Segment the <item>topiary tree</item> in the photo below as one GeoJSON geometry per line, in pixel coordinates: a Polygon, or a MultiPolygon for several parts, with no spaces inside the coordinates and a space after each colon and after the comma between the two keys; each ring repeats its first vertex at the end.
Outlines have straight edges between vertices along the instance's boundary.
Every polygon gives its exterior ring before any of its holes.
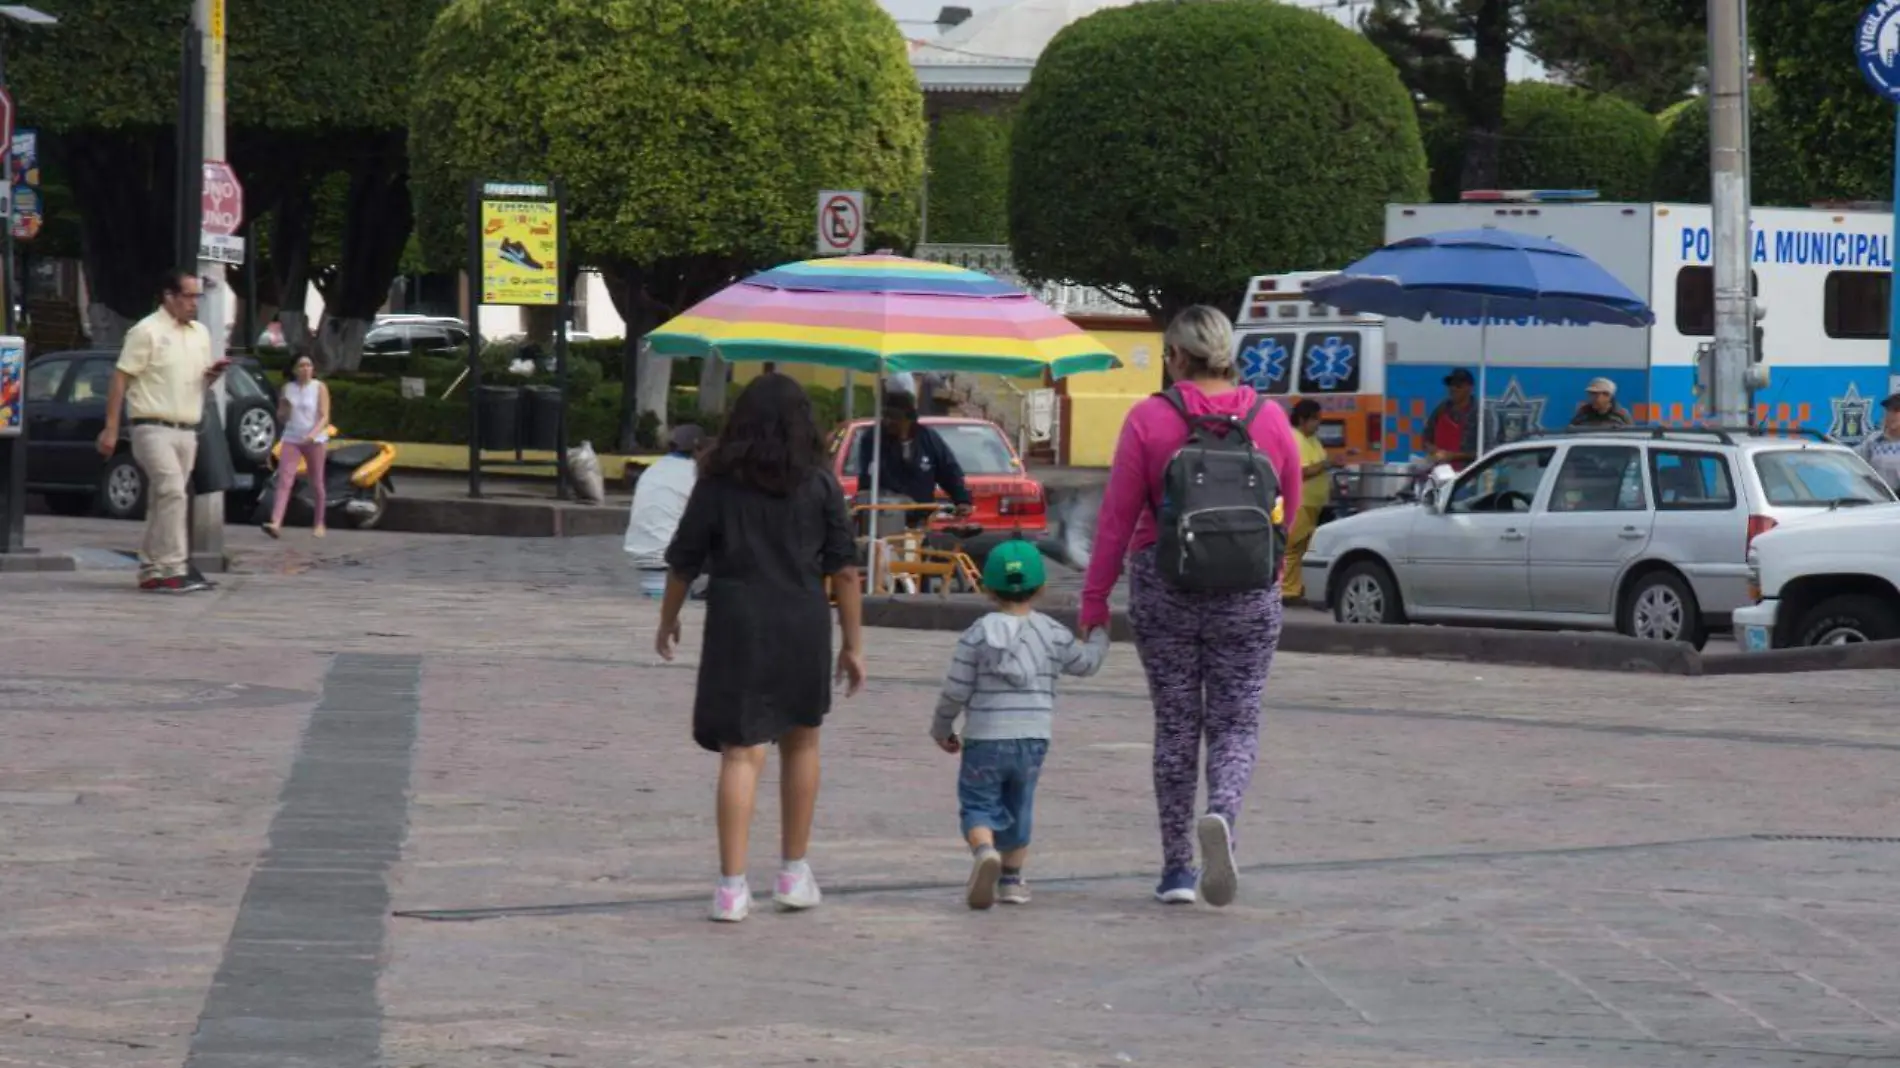
{"type": "MultiPolygon", "coordinates": [[[[1653,188],[1655,199],[1700,204],[1710,203],[1711,191],[1708,104],[1706,96],[1681,101],[1658,117],[1663,133],[1653,188]]],[[[1813,200],[1799,167],[1799,155],[1769,87],[1757,84],[1750,91],[1750,198],[1756,206],[1805,206],[1813,200]]]]}
{"type": "Polygon", "coordinates": [[[1774,106],[1811,199],[1890,199],[1894,160],[1895,107],[1875,93],[1858,71],[1854,31],[1867,5],[1864,0],[1755,0],[1747,13],[1759,69],[1774,93],[1774,106]]]}
{"type": "Polygon", "coordinates": [[[1009,195],[1010,239],[1017,267],[1030,277],[1104,287],[1164,320],[1192,303],[1207,302],[1234,311],[1248,277],[1263,272],[1340,266],[1381,243],[1385,204],[1423,197],[1427,174],[1414,107],[1391,64],[1363,38],[1323,15],[1267,0],[1185,0],[1108,9],[1068,26],[1045,50],[1019,106],[1012,144],[1009,195]]]}
{"type": "Polygon", "coordinates": [[[986,244],[1006,243],[1007,233],[1010,115],[958,110],[945,112],[933,123],[929,138],[928,223],[927,239],[934,242],[986,244]]]}
{"type": "Polygon", "coordinates": [[[1592,188],[1609,200],[1649,200],[1661,138],[1656,118],[1623,99],[1539,82],[1514,83],[1507,94],[1506,116],[1500,156],[1500,187],[1505,188],[1592,188]]]}
{"type": "MultiPolygon", "coordinates": [[[[870,247],[909,247],[918,229],[925,129],[921,99],[901,33],[873,0],[453,0],[431,30],[417,73],[411,142],[419,229],[426,256],[444,268],[461,264],[465,189],[470,179],[562,179],[568,198],[570,246],[576,258],[601,268],[628,328],[628,390],[640,378],[639,409],[664,413],[665,372],[638,375],[634,355],[641,335],[747,270],[812,255],[819,189],[866,190],[870,247]]],[[[623,412],[622,443],[630,446],[636,405],[630,392],[623,412]]],[[[724,383],[713,367],[706,384],[724,383]]]]}

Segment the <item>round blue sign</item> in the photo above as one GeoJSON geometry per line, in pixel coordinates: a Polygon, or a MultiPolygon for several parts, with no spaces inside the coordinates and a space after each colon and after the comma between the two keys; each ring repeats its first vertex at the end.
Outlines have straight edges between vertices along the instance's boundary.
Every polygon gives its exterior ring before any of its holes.
{"type": "Polygon", "coordinates": [[[1856,29],[1855,46],[1859,67],[1867,81],[1884,97],[1900,104],[1900,0],[1874,0],[1865,11],[1856,29]]]}

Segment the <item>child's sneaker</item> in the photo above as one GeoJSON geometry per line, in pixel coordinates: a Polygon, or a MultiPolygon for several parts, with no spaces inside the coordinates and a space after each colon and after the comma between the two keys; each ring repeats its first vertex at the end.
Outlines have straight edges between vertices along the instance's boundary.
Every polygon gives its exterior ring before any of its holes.
{"type": "Polygon", "coordinates": [[[1155,892],[1156,899],[1165,904],[1194,904],[1198,898],[1196,887],[1200,876],[1194,869],[1167,869],[1163,874],[1155,892]]]}
{"type": "Polygon", "coordinates": [[[729,886],[722,883],[716,890],[710,918],[716,922],[737,923],[747,918],[751,905],[750,887],[743,883],[736,886],[729,886]]]}
{"type": "Polygon", "coordinates": [[[1031,892],[1025,880],[1019,875],[1001,877],[997,884],[997,899],[1004,904],[1017,905],[1027,905],[1031,899],[1031,892]]]}
{"type": "Polygon", "coordinates": [[[1200,895],[1210,906],[1223,907],[1234,901],[1238,886],[1238,871],[1233,849],[1231,828],[1226,818],[1218,813],[1208,813],[1200,818],[1197,825],[1203,871],[1200,882],[1200,895]]]}
{"type": "Polygon", "coordinates": [[[967,903],[971,909],[984,910],[991,908],[996,901],[1001,864],[1001,854],[992,847],[984,847],[976,853],[967,889],[967,903]]]}
{"type": "Polygon", "coordinates": [[[781,911],[796,911],[814,908],[821,903],[822,895],[808,864],[801,862],[785,867],[778,873],[773,900],[781,911]]]}

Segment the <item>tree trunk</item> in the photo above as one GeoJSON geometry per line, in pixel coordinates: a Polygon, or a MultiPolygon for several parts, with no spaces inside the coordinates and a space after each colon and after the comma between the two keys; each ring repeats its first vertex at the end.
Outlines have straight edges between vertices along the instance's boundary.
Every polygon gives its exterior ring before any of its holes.
{"type": "Polygon", "coordinates": [[[638,448],[638,431],[642,413],[651,414],[664,428],[671,373],[671,360],[653,355],[643,338],[667,319],[666,310],[646,292],[644,285],[646,274],[639,267],[622,262],[610,262],[600,267],[612,300],[626,327],[623,355],[623,377],[618,448],[624,453],[638,448]]]}
{"type": "Polygon", "coordinates": [[[1513,8],[1511,0],[1482,0],[1473,25],[1473,57],[1469,70],[1469,104],[1465,154],[1461,177],[1461,190],[1497,188],[1500,176],[1500,152],[1499,135],[1503,128],[1508,62],[1511,49],[1513,8]]]}
{"type": "Polygon", "coordinates": [[[325,298],[325,317],[318,336],[317,361],[320,371],[355,370],[361,365],[363,340],[377,313],[387,303],[413,224],[412,201],[408,187],[405,135],[398,131],[379,136],[352,168],[340,262],[319,283],[325,298]]]}
{"type": "Polygon", "coordinates": [[[115,330],[112,320],[135,321],[155,309],[163,271],[179,265],[173,264],[174,165],[175,149],[170,128],[128,128],[72,131],[51,139],[49,145],[58,155],[81,217],[81,242],[88,289],[95,304],[111,314],[88,309],[94,344],[106,345],[108,337],[123,336],[123,322],[115,330]]]}
{"type": "Polygon", "coordinates": [[[721,413],[726,410],[730,364],[716,356],[710,356],[702,361],[697,410],[704,415],[721,413]]]}
{"type": "Polygon", "coordinates": [[[281,325],[286,348],[294,355],[313,355],[313,339],[307,312],[310,277],[309,261],[314,213],[310,185],[307,181],[286,192],[273,213],[269,271],[280,300],[277,317],[281,325]]]}

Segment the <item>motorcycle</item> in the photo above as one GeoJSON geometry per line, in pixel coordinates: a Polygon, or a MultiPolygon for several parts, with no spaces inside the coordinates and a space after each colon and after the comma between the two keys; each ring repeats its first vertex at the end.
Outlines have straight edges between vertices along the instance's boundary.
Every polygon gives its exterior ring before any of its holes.
{"type": "MultiPolygon", "coordinates": [[[[331,442],[325,461],[326,525],[346,524],[358,530],[372,529],[380,523],[386,511],[387,498],[396,491],[390,473],[398,451],[391,444],[379,442],[337,442],[338,432],[334,425],[327,430],[331,442]]],[[[311,525],[315,517],[315,499],[301,455],[297,457],[298,475],[285,516],[286,523],[311,525]]],[[[251,519],[258,524],[269,522],[276,498],[275,470],[282,461],[282,441],[271,449],[271,469],[251,519]]]]}

